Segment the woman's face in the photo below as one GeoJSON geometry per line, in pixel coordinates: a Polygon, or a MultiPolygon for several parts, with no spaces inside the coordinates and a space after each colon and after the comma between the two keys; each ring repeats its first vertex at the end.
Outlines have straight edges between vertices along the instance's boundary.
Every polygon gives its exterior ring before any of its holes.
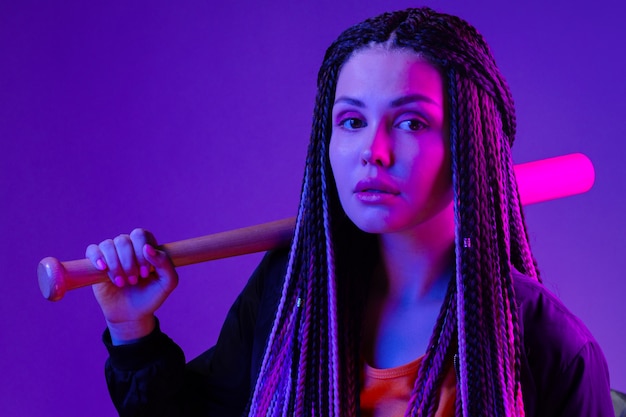
{"type": "Polygon", "coordinates": [[[373,233],[417,232],[420,226],[449,206],[452,200],[450,157],[447,120],[442,77],[438,69],[413,52],[399,49],[389,50],[376,46],[357,51],[344,65],[339,75],[332,115],[333,125],[329,151],[330,160],[341,204],[349,218],[363,231],[373,233]]]}

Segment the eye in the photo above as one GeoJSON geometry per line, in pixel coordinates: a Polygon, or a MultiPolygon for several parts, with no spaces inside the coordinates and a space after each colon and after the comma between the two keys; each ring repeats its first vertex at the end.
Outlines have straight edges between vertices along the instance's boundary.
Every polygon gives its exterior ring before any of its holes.
{"type": "Polygon", "coordinates": [[[397,124],[397,127],[403,130],[410,131],[417,131],[422,130],[428,126],[423,122],[417,119],[407,119],[409,120],[404,120],[397,124]]]}
{"type": "Polygon", "coordinates": [[[338,125],[343,128],[347,130],[354,130],[366,127],[367,125],[365,121],[361,119],[354,117],[348,117],[350,118],[346,118],[339,121],[338,125]]]}

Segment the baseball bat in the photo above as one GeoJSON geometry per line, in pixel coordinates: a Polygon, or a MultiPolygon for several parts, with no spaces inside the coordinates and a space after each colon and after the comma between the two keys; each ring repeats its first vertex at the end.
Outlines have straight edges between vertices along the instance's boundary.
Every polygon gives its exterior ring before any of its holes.
{"type": "MultiPolygon", "coordinates": [[[[264,251],[288,245],[292,239],[295,217],[279,220],[229,231],[163,244],[159,248],[167,253],[175,266],[181,266],[234,256],[264,251]]],[[[515,169],[522,205],[528,205],[583,193],[591,188],[595,179],[594,168],[589,158],[582,154],[577,153],[515,165],[515,169]]],[[[52,301],[59,301],[67,291],[109,280],[106,271],[101,271],[95,268],[88,259],[84,259],[61,262],[53,257],[46,257],[40,261],[37,272],[40,289],[45,298],[52,301]]]]}

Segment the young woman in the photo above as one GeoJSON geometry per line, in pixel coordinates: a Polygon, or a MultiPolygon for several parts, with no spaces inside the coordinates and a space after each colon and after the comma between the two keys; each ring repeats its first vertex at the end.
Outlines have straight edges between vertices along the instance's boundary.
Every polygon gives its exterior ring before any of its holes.
{"type": "Polygon", "coordinates": [[[328,49],[318,77],[318,93],[295,233],[291,249],[268,253],[231,309],[215,347],[186,365],[182,351],[160,330],[154,313],[177,284],[177,273],[150,233],[140,230],[88,247],[87,255],[97,267],[108,272],[112,282],[93,287],[109,326],[103,337],[111,355],[105,367],[109,389],[120,415],[287,416],[612,416],[607,367],[600,348],[583,324],[543,287],[529,246],[511,158],[516,126],[512,96],[482,36],[470,25],[457,17],[422,8],[383,14],[346,30],[328,49]]]}

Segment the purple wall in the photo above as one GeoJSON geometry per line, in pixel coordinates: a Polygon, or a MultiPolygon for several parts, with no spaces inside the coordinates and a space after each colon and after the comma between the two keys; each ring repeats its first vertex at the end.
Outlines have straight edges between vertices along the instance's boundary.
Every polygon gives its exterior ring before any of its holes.
{"type": "MultiPolygon", "coordinates": [[[[389,1],[279,1],[271,9],[258,2],[222,2],[216,6],[206,1],[168,2],[76,1],[52,2],[25,0],[0,2],[0,202],[0,270],[4,289],[0,294],[0,414],[15,416],[113,416],[102,373],[106,352],[99,339],[105,323],[89,289],[76,290],[57,303],[46,302],[39,293],[35,272],[38,261],[47,255],[66,260],[83,257],[85,245],[140,227],[151,228],[163,243],[295,215],[313,103],[315,74],[326,46],[345,27],[388,8],[389,1]]],[[[625,257],[626,221],[624,217],[626,175],[621,164],[626,155],[625,50],[626,29],[620,17],[618,0],[596,0],[592,7],[559,7],[537,0],[513,6],[501,1],[431,1],[430,6],[460,15],[476,25],[488,39],[517,99],[519,132],[515,153],[517,163],[581,151],[592,159],[598,172],[595,187],[587,194],[529,207],[527,215],[534,248],[547,284],[586,322],[605,350],[614,387],[626,392],[624,304],[626,281],[621,263],[625,257]]],[[[190,359],[213,343],[224,313],[260,257],[253,255],[180,269],[181,285],[159,313],[164,329],[179,342],[190,359]]],[[[417,4],[413,1],[395,1],[395,9],[417,4]]]]}

